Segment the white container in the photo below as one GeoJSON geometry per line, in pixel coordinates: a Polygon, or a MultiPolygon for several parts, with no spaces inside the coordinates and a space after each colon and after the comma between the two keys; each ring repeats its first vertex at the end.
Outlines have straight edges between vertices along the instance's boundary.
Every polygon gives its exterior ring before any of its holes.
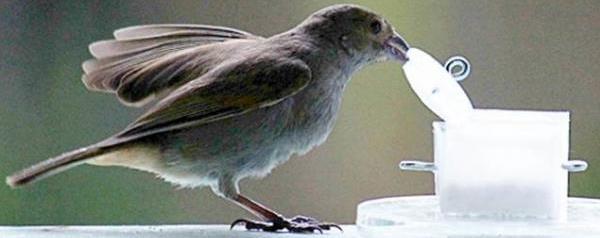
{"type": "Polygon", "coordinates": [[[443,68],[435,58],[425,52],[416,48],[411,48],[407,53],[409,60],[403,67],[407,79],[413,90],[424,104],[446,122],[434,122],[434,163],[411,161],[402,161],[400,167],[405,170],[430,171],[435,173],[435,192],[439,199],[440,209],[443,215],[470,217],[517,218],[539,218],[555,220],[565,220],[567,210],[568,171],[584,171],[588,165],[582,161],[568,161],[569,153],[569,112],[527,111],[488,109],[474,109],[468,97],[462,88],[454,79],[463,79],[467,76],[470,68],[467,60],[459,58],[451,58],[443,68]],[[448,72],[461,62],[463,73],[456,78],[448,72]]]}
{"type": "Polygon", "coordinates": [[[433,122],[434,146],[434,163],[411,161],[403,161],[399,166],[405,170],[430,171],[435,173],[435,192],[438,197],[442,214],[453,216],[508,218],[538,218],[563,221],[566,217],[568,184],[568,171],[576,172],[585,170],[588,164],[583,161],[569,161],[569,112],[528,111],[476,109],[467,121],[461,123],[433,122]]]}
{"type": "Polygon", "coordinates": [[[434,142],[434,159],[437,169],[435,173],[435,191],[439,197],[441,212],[447,214],[459,214],[505,216],[527,216],[557,219],[565,219],[568,184],[568,171],[562,167],[568,161],[569,151],[569,112],[512,111],[508,110],[486,110],[476,109],[468,123],[455,124],[440,122],[433,122],[434,142]]]}

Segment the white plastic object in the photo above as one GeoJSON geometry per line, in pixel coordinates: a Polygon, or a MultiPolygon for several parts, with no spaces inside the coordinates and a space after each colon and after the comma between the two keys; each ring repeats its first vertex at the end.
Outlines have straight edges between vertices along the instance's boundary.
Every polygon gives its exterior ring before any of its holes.
{"type": "Polygon", "coordinates": [[[441,214],[438,196],[406,196],[404,197],[397,197],[376,199],[363,202],[358,205],[356,223],[361,238],[396,238],[400,237],[439,238],[462,237],[474,238],[478,237],[531,238],[593,238],[600,237],[600,199],[567,198],[567,220],[559,222],[550,222],[546,220],[528,218],[514,219],[508,219],[501,217],[448,217],[441,214]]]}
{"type": "Polygon", "coordinates": [[[446,214],[453,214],[482,216],[533,217],[561,220],[565,218],[568,180],[568,172],[563,165],[568,164],[569,146],[569,112],[520,111],[502,110],[489,110],[476,109],[468,122],[459,125],[440,122],[434,122],[434,159],[436,168],[435,177],[435,189],[440,201],[441,211],[446,214]]]}
{"type": "Polygon", "coordinates": [[[473,109],[471,102],[467,95],[462,88],[449,72],[436,60],[431,56],[422,50],[415,48],[410,48],[407,53],[409,59],[403,66],[404,72],[411,87],[423,103],[433,112],[446,122],[455,123],[459,123],[467,120],[473,109]]]}

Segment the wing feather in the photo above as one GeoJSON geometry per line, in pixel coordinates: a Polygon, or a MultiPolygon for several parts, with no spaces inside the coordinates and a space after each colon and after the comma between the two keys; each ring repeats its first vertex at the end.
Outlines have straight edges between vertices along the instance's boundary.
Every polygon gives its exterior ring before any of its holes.
{"type": "Polygon", "coordinates": [[[116,137],[120,138],[133,139],[148,135],[212,122],[239,115],[256,109],[273,105],[295,94],[304,88],[311,81],[311,72],[307,65],[300,60],[280,59],[261,59],[253,62],[246,62],[230,65],[219,70],[214,71],[181,87],[164,99],[133,123],[116,137]]]}
{"type": "Polygon", "coordinates": [[[226,27],[196,24],[155,24],[153,25],[144,25],[127,27],[115,31],[114,35],[117,40],[127,40],[159,36],[168,33],[186,31],[209,32],[215,34],[228,34],[237,38],[243,38],[254,37],[254,35],[250,33],[236,29],[226,27]]]}
{"type": "Polygon", "coordinates": [[[232,39],[242,39],[241,36],[236,36],[228,34],[223,34],[200,31],[181,31],[177,32],[167,33],[147,38],[143,38],[122,40],[105,40],[96,42],[90,45],[89,48],[90,53],[96,58],[105,58],[134,53],[158,47],[162,45],[184,43],[189,42],[193,42],[197,44],[203,44],[220,42],[232,39]]]}
{"type": "Polygon", "coordinates": [[[164,94],[175,89],[176,87],[196,78],[207,72],[215,65],[226,59],[225,51],[221,56],[205,59],[201,56],[215,51],[220,51],[219,47],[200,47],[235,39],[256,40],[262,38],[243,31],[230,28],[204,25],[163,24],[161,25],[147,25],[128,27],[114,31],[115,39],[96,42],[90,45],[89,51],[96,58],[85,61],[82,65],[84,72],[82,80],[89,89],[103,92],[116,93],[121,102],[129,106],[140,106],[145,104],[158,94],[164,94]]]}

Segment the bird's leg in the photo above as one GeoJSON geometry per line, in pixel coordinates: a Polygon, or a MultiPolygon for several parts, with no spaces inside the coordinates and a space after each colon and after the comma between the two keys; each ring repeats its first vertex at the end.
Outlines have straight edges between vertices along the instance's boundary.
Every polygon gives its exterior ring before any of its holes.
{"type": "Polygon", "coordinates": [[[247,230],[255,230],[273,232],[285,229],[294,233],[312,233],[316,231],[322,232],[324,230],[329,230],[332,228],[342,230],[340,226],[336,224],[326,223],[321,223],[313,218],[301,216],[296,216],[291,219],[287,219],[266,207],[240,194],[238,194],[232,198],[233,201],[256,216],[267,222],[260,222],[244,219],[238,219],[231,224],[231,229],[237,225],[244,225],[247,230]]]}
{"type": "Polygon", "coordinates": [[[242,207],[250,212],[254,215],[262,219],[267,221],[271,221],[279,218],[282,217],[281,215],[263,205],[248,198],[240,194],[238,194],[234,199],[234,201],[242,207]]]}

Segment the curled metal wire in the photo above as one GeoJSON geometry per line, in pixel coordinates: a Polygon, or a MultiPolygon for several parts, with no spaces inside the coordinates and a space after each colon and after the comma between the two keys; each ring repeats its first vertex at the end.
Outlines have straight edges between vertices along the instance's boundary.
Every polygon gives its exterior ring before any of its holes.
{"type": "Polygon", "coordinates": [[[444,66],[447,71],[452,75],[455,80],[460,82],[461,81],[465,79],[470,75],[471,71],[471,66],[469,62],[465,57],[459,56],[453,56],[447,60],[444,66]]]}

